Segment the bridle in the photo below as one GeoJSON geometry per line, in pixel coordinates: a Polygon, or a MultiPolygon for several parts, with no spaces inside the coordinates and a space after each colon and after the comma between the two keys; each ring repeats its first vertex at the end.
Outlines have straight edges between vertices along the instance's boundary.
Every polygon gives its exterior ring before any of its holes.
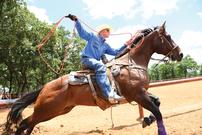
{"type": "Polygon", "coordinates": [[[161,39],[161,41],[162,43],[167,42],[167,43],[170,47],[171,48],[169,52],[168,53],[167,55],[166,53],[166,57],[167,57],[172,54],[173,54],[173,51],[178,48],[178,45],[177,45],[173,47],[173,45],[169,42],[167,38],[165,38],[165,35],[161,33],[158,31],[157,31],[159,35],[159,36],[161,39]]]}
{"type": "MultiPolygon", "coordinates": [[[[140,34],[141,34],[142,37],[139,42],[135,45],[138,47],[140,47],[143,43],[145,39],[145,37],[151,33],[151,32],[155,32],[155,30],[158,34],[161,40],[161,42],[162,44],[167,43],[169,46],[169,50],[170,50],[162,59],[158,59],[158,61],[158,62],[154,67],[154,68],[158,66],[158,64],[159,64],[164,61],[168,61],[164,59],[169,58],[170,60],[170,55],[172,55],[175,49],[176,50],[178,47],[178,45],[174,46],[172,45],[161,31],[156,29],[152,30],[154,29],[147,29],[149,30],[146,34],[142,33],[137,33],[140,34]]],[[[130,53],[131,49],[129,51],[129,65],[132,65],[133,63],[130,57],[130,53]]],[[[134,47],[134,44],[133,44],[129,47],[132,48],[134,47]]],[[[157,60],[157,59],[156,59],[152,58],[150,59],[157,60]]],[[[143,69],[145,70],[144,67],[143,69]]]]}
{"type": "Polygon", "coordinates": [[[173,51],[177,49],[179,46],[178,45],[174,46],[171,44],[165,36],[165,35],[160,32],[162,31],[157,30],[159,31],[157,31],[159,36],[161,39],[162,44],[165,42],[169,45],[170,49],[170,51],[161,59],[159,61],[154,67],[154,68],[158,66],[158,64],[159,64],[163,61],[167,61],[165,59],[168,57],[170,61],[170,57],[169,56],[173,54],[173,51]]]}

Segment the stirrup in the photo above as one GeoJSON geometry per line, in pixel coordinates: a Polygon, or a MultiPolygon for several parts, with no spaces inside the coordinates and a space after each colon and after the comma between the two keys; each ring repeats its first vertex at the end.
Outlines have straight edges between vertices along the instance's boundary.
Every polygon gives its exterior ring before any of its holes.
{"type": "Polygon", "coordinates": [[[111,104],[117,104],[118,102],[119,101],[113,98],[114,97],[109,97],[108,100],[111,104]]]}
{"type": "Polygon", "coordinates": [[[109,102],[115,104],[113,103],[118,103],[120,101],[124,99],[124,97],[117,95],[113,95],[112,97],[108,97],[108,100],[109,102]],[[117,96],[119,97],[116,97],[117,96]]]}

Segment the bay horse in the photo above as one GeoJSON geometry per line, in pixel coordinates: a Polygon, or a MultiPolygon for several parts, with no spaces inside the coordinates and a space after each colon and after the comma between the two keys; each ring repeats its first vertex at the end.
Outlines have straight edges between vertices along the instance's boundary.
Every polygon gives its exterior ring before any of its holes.
{"type": "MultiPolygon", "coordinates": [[[[16,135],[24,134],[29,135],[37,124],[41,122],[47,121],[57,116],[65,114],[71,111],[74,107],[79,105],[92,106],[97,106],[97,105],[91,91],[89,84],[75,86],[68,84],[68,75],[64,75],[46,84],[41,88],[37,91],[34,91],[25,95],[15,102],[7,116],[6,129],[7,134],[11,132],[16,135]],[[34,112],[28,117],[22,120],[22,112],[26,107],[34,102],[34,112]],[[16,128],[13,129],[14,125],[16,128]]],[[[124,60],[128,62],[128,65],[122,66],[119,75],[114,77],[120,88],[122,94],[129,103],[133,101],[137,102],[140,105],[151,112],[155,116],[157,124],[158,131],[158,135],[167,135],[166,130],[163,122],[162,115],[160,111],[159,106],[155,104],[149,96],[147,91],[149,84],[148,71],[147,73],[148,65],[149,61],[153,53],[156,53],[164,55],[170,58],[174,61],[181,61],[183,55],[179,47],[175,43],[170,36],[166,31],[165,27],[165,23],[162,25],[155,29],[149,32],[144,38],[143,42],[135,47],[133,47],[124,55],[116,59],[118,61],[124,60]]]]}

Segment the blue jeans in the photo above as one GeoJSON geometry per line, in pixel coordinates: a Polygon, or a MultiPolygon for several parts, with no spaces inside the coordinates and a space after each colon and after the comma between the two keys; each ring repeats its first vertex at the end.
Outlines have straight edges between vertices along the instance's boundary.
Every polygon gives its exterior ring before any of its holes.
{"type": "Polygon", "coordinates": [[[81,61],[86,67],[90,69],[95,71],[96,79],[96,81],[98,85],[101,89],[102,90],[105,97],[108,98],[110,93],[112,89],[108,78],[106,72],[106,67],[102,62],[97,60],[93,58],[82,58],[81,61]]]}

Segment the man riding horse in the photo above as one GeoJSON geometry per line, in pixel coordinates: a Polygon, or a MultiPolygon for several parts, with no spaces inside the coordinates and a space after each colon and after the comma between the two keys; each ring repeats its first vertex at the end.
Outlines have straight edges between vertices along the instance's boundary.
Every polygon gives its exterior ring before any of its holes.
{"type": "Polygon", "coordinates": [[[123,98],[119,96],[111,86],[108,78],[106,72],[106,67],[102,61],[101,62],[101,57],[105,54],[116,56],[122,52],[127,46],[131,44],[131,40],[128,41],[118,49],[114,49],[112,48],[105,42],[106,38],[108,38],[109,37],[111,28],[107,25],[100,26],[98,29],[98,34],[96,35],[93,33],[89,33],[84,29],[75,15],[68,15],[67,18],[68,16],[71,20],[76,22],[76,24],[75,26],[78,32],[80,37],[87,41],[87,43],[85,47],[82,52],[81,61],[84,66],[91,70],[95,71],[96,81],[98,85],[103,92],[104,96],[108,99],[109,102],[113,103],[117,100],[119,100],[123,98]]]}
{"type": "MultiPolygon", "coordinates": [[[[148,65],[152,55],[155,53],[161,54],[169,58],[173,61],[181,61],[183,57],[183,53],[181,52],[180,48],[173,40],[170,34],[167,33],[165,27],[165,21],[162,25],[150,30],[143,31],[141,41],[136,47],[133,46],[134,42],[129,40],[124,46],[117,50],[112,49],[105,41],[105,38],[109,37],[110,31],[108,33],[109,28],[105,28],[99,31],[98,35],[86,32],[80,24],[76,16],[69,15],[69,18],[76,22],[76,27],[81,37],[88,41],[86,46],[82,54],[82,63],[95,71],[98,84],[102,89],[107,98],[117,99],[121,97],[114,94],[110,85],[109,86],[109,81],[106,75],[106,69],[103,63],[100,62],[101,55],[105,53],[109,54],[116,55],[124,48],[132,42],[133,42],[128,52],[122,56],[116,59],[114,63],[121,69],[118,75],[114,77],[115,82],[117,82],[123,96],[129,103],[134,101],[152,113],[155,119],[156,119],[158,135],[167,135],[166,129],[164,125],[163,118],[159,106],[160,104],[153,99],[147,91],[149,85],[148,70],[148,65]]],[[[7,121],[5,125],[5,130],[7,134],[23,135],[22,134],[30,135],[37,124],[51,119],[57,116],[68,113],[75,107],[80,105],[91,106],[98,106],[93,96],[90,84],[78,85],[71,85],[69,81],[71,76],[70,73],[48,82],[41,88],[36,91],[33,91],[25,95],[14,103],[7,117],[7,121]],[[34,105],[33,113],[26,118],[22,118],[22,113],[25,108],[32,103],[36,103],[34,105]]],[[[110,104],[109,108],[114,104],[110,104]]]]}

